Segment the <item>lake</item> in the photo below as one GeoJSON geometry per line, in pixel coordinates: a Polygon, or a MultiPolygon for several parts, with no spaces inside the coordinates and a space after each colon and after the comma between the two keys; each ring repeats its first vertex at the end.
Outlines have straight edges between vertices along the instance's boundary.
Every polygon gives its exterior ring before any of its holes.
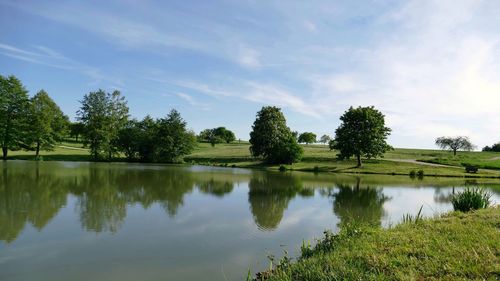
{"type": "Polygon", "coordinates": [[[398,223],[405,213],[416,214],[422,205],[425,217],[452,210],[450,199],[451,195],[469,185],[481,185],[489,188],[496,203],[500,198],[500,182],[493,180],[478,182],[472,180],[426,177],[422,180],[395,176],[364,176],[291,172],[284,173],[242,169],[205,167],[108,163],[42,162],[8,161],[0,163],[0,280],[118,280],[244,280],[249,269],[253,272],[267,268],[270,264],[267,255],[281,256],[285,249],[293,256],[298,255],[302,241],[321,237],[325,228],[337,231],[341,223],[358,220],[387,227],[398,223]]]}

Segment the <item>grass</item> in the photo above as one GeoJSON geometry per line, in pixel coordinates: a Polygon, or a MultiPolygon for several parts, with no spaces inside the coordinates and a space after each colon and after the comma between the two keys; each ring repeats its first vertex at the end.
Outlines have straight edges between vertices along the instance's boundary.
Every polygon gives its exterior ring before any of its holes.
{"type": "Polygon", "coordinates": [[[466,212],[471,210],[475,210],[479,209],[486,208],[492,203],[490,199],[492,195],[483,189],[478,187],[474,188],[468,188],[452,197],[452,203],[455,211],[459,211],[466,212]]]}
{"type": "MultiPolygon", "coordinates": [[[[362,167],[358,168],[354,160],[340,161],[336,159],[336,152],[329,150],[327,146],[321,145],[304,145],[304,156],[301,162],[291,165],[283,165],[283,169],[299,171],[348,173],[355,174],[371,174],[408,175],[413,174],[417,175],[416,179],[423,178],[418,175],[433,176],[463,177],[480,178],[500,178],[500,159],[494,160],[500,153],[490,152],[459,152],[458,157],[473,159],[477,162],[483,161],[485,163],[489,161],[493,163],[491,167],[499,166],[498,171],[481,169],[475,174],[466,173],[460,163],[455,163],[451,152],[436,150],[404,149],[396,149],[386,153],[384,158],[380,159],[364,160],[362,167]],[[417,160],[447,164],[439,159],[449,159],[450,167],[436,167],[418,164],[417,160]]],[[[218,144],[214,147],[207,143],[200,143],[193,153],[184,158],[187,163],[209,165],[276,170],[280,170],[280,165],[264,165],[260,159],[255,158],[250,155],[248,142],[240,143],[218,144]]],[[[71,142],[64,142],[50,152],[41,152],[44,161],[91,161],[87,150],[82,147],[81,143],[71,142]]],[[[30,160],[34,159],[34,152],[18,151],[9,151],[9,159],[16,159],[30,160]]],[[[115,159],[115,161],[125,161],[124,156],[115,159]]]]}
{"type": "MultiPolygon", "coordinates": [[[[470,174],[465,172],[465,168],[460,166],[440,167],[429,166],[419,163],[413,160],[431,161],[436,157],[452,157],[452,153],[446,151],[434,150],[406,149],[396,149],[385,154],[384,158],[380,159],[364,160],[362,167],[357,168],[355,160],[340,161],[336,159],[336,152],[329,150],[327,146],[319,145],[304,145],[304,156],[301,162],[291,165],[284,165],[284,168],[299,171],[352,173],[371,174],[409,175],[413,170],[415,175],[436,176],[471,177],[500,177],[500,171],[482,170],[481,168],[477,174],[470,174]]],[[[185,157],[185,161],[198,164],[224,166],[247,167],[255,167],[273,170],[279,170],[281,165],[265,165],[258,159],[251,157],[248,143],[217,144],[214,148],[209,144],[201,143],[195,151],[190,155],[185,157]]],[[[479,159],[483,159],[492,158],[491,154],[496,153],[476,152],[460,152],[460,154],[474,153],[478,155],[485,153],[485,156],[474,156],[479,159]]],[[[500,165],[500,159],[496,160],[500,165]]]]}
{"type": "Polygon", "coordinates": [[[496,207],[468,213],[455,212],[444,215],[439,218],[419,220],[411,223],[403,223],[390,229],[385,229],[354,226],[345,226],[336,236],[329,232],[313,248],[306,242],[302,247],[301,255],[296,262],[291,262],[289,257],[282,258],[270,271],[258,273],[256,280],[282,281],[289,280],[479,280],[497,280],[500,276],[500,208],[496,207]]]}

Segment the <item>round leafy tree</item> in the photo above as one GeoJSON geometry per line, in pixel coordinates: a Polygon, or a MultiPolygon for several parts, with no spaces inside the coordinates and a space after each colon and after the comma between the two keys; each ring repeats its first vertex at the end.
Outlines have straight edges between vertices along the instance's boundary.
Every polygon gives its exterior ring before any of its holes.
{"type": "Polygon", "coordinates": [[[274,164],[290,164],[300,160],[303,152],[301,147],[298,144],[290,129],[286,124],[286,120],[282,112],[278,107],[270,106],[265,106],[258,113],[250,134],[250,151],[253,156],[264,158],[266,162],[274,164]]]}
{"type": "Polygon", "coordinates": [[[369,107],[360,107],[356,108],[350,107],[340,118],[342,124],[336,129],[335,144],[335,149],[339,150],[338,158],[345,159],[354,156],[357,158],[357,167],[362,166],[361,157],[372,158],[382,156],[388,150],[393,149],[386,141],[387,136],[390,135],[391,129],[385,126],[384,115],[372,106],[369,107]]]}
{"type": "Polygon", "coordinates": [[[316,141],[316,134],[315,134],[311,132],[305,132],[301,134],[300,134],[298,138],[298,142],[301,143],[307,143],[305,144],[315,143],[316,141]]]}

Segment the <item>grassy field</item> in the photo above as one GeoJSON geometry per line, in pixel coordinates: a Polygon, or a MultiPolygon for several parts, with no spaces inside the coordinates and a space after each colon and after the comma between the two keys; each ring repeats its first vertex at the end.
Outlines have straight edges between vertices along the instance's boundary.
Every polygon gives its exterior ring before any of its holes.
{"type": "Polygon", "coordinates": [[[273,270],[258,274],[257,280],[283,281],[288,280],[498,280],[500,274],[500,208],[496,207],[469,213],[451,213],[435,219],[425,219],[416,223],[405,223],[387,230],[376,228],[349,226],[344,227],[338,235],[324,237],[316,247],[308,247],[296,263],[286,258],[276,262],[273,270]]]}
{"type": "MultiPolygon", "coordinates": [[[[454,158],[451,152],[436,150],[406,149],[396,149],[385,154],[385,157],[380,159],[364,160],[363,167],[357,168],[354,160],[340,161],[336,159],[336,152],[329,150],[327,146],[319,145],[304,145],[304,156],[301,162],[291,165],[285,165],[286,169],[302,171],[329,172],[373,174],[407,175],[412,171],[422,170],[426,176],[482,177],[500,177],[500,153],[488,152],[459,152],[458,156],[454,158]],[[487,167],[490,169],[480,169],[477,174],[465,173],[462,163],[468,163],[477,165],[482,168],[487,167]],[[437,163],[450,166],[430,166],[415,160],[431,163],[437,163]]],[[[200,143],[192,154],[185,157],[185,162],[194,164],[224,166],[278,170],[279,165],[269,166],[263,164],[261,160],[251,157],[248,142],[240,143],[218,144],[214,147],[206,143],[200,143]]],[[[90,161],[88,150],[83,148],[80,143],[70,142],[63,142],[54,151],[46,152],[40,152],[44,161],[90,161]]],[[[34,152],[28,151],[9,151],[9,159],[17,159],[30,160],[34,159],[34,152]]],[[[118,157],[114,161],[125,161],[123,157],[118,157]]]]}
{"type": "MultiPolygon", "coordinates": [[[[450,167],[439,167],[426,165],[417,161],[433,162],[436,159],[453,159],[452,153],[446,151],[434,150],[408,149],[396,149],[385,154],[384,158],[368,160],[364,160],[363,167],[357,169],[354,159],[343,161],[336,160],[336,151],[330,151],[327,146],[319,145],[309,145],[304,147],[304,156],[301,162],[291,165],[284,165],[289,169],[304,171],[318,171],[352,173],[362,173],[407,175],[412,171],[423,170],[425,175],[437,176],[490,177],[500,177],[500,170],[498,171],[480,169],[477,174],[473,174],[465,173],[464,168],[459,164],[450,163],[450,167]]],[[[199,164],[232,166],[241,167],[261,167],[273,170],[277,170],[280,166],[263,166],[260,160],[250,156],[248,143],[219,144],[214,147],[206,143],[201,143],[193,153],[185,158],[185,161],[199,164]]],[[[500,159],[496,160],[493,158],[500,156],[500,153],[472,152],[460,152],[458,156],[473,158],[476,162],[485,161],[491,161],[500,166],[500,159]]]]}

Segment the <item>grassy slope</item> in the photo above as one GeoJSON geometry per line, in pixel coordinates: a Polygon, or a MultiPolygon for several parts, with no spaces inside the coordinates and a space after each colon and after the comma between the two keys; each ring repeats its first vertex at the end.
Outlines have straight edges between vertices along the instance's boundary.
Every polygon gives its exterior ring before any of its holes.
{"type": "Polygon", "coordinates": [[[333,246],[328,247],[324,250],[313,250],[308,256],[289,266],[279,268],[270,273],[265,273],[266,280],[498,280],[500,276],[500,208],[496,207],[465,214],[456,212],[444,216],[438,219],[429,219],[416,223],[405,223],[388,230],[378,229],[365,229],[355,233],[352,229],[343,231],[334,240],[333,246]]]}
{"type": "MultiPolygon", "coordinates": [[[[404,163],[386,160],[385,159],[397,160],[400,159],[416,159],[430,161],[436,157],[452,157],[450,152],[434,150],[404,149],[396,149],[387,153],[384,159],[365,160],[362,168],[356,168],[355,160],[339,161],[336,158],[336,153],[329,150],[326,146],[318,145],[304,146],[304,156],[301,162],[286,167],[295,170],[311,171],[316,167],[321,171],[341,172],[352,173],[366,173],[397,174],[408,175],[411,170],[418,170],[422,169],[426,175],[449,176],[472,176],[474,175],[465,173],[463,167],[438,167],[426,166],[413,163],[404,163]]],[[[188,162],[193,162],[203,164],[213,164],[218,165],[222,164],[230,166],[234,165],[238,167],[249,167],[262,166],[260,161],[250,156],[248,143],[219,144],[214,147],[202,142],[193,153],[184,159],[188,162]]],[[[478,159],[490,159],[500,154],[477,152],[461,152],[460,155],[467,155],[472,154],[478,159]]],[[[500,177],[500,172],[480,170],[478,174],[473,176],[485,176],[500,177]]],[[[273,169],[278,169],[278,166],[266,166],[266,168],[273,169]]],[[[500,165],[500,160],[493,160],[500,165]]]]}

